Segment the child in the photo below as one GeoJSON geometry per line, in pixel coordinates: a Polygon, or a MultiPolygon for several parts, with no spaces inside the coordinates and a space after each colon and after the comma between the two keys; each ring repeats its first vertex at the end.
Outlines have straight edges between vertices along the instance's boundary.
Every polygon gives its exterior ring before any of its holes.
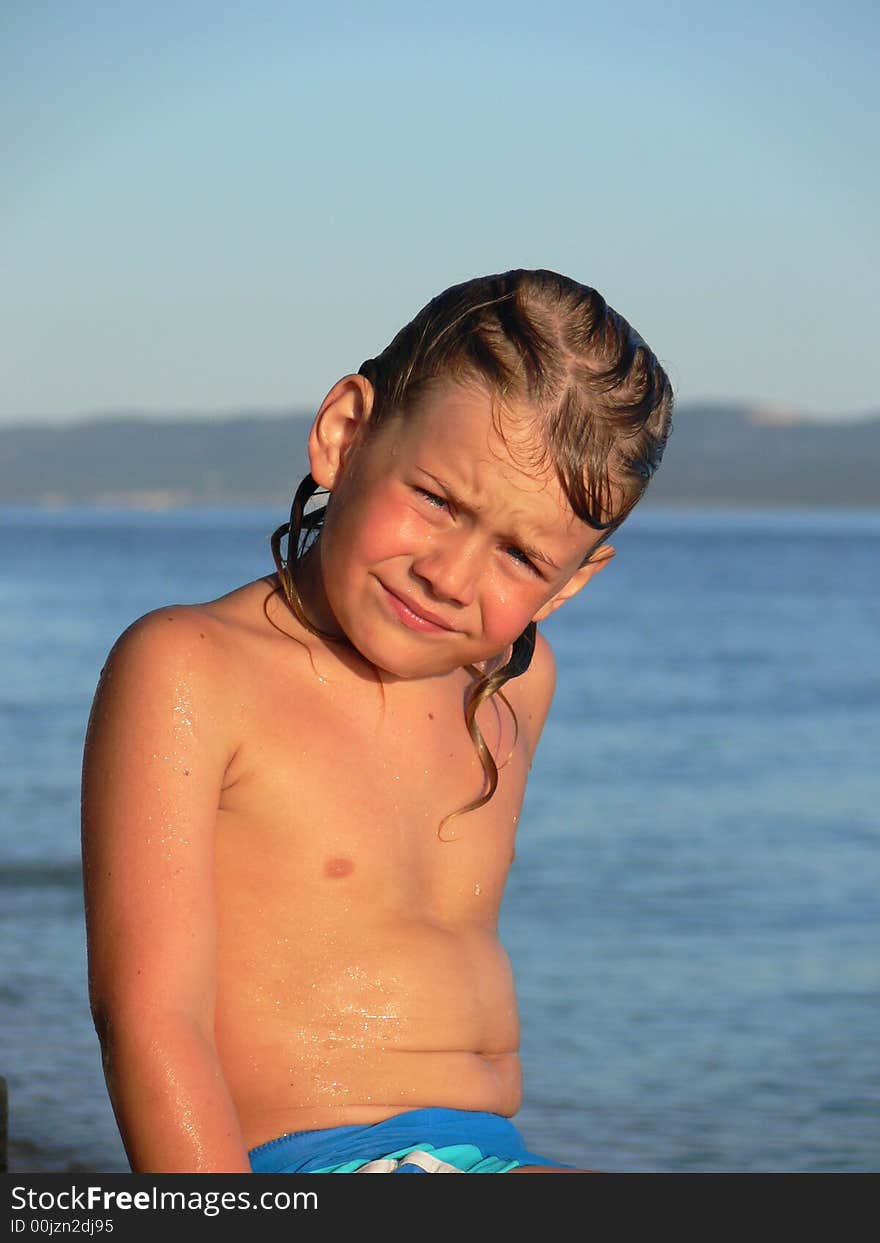
{"type": "Polygon", "coordinates": [[[595,291],[549,271],[516,271],[464,283],[435,298],[379,355],[333,386],[315,417],[308,443],[311,471],[296,495],[289,525],[272,536],[277,572],[205,604],[162,608],[138,620],[117,641],[102,673],[87,733],[83,790],[83,833],[91,999],[112,1104],[134,1172],[528,1172],[571,1168],[529,1152],[510,1120],[521,1104],[517,1011],[510,965],[497,937],[497,920],[527,775],[555,685],[553,656],[534,626],[584,587],[614,554],[606,539],[637,503],[662,456],[673,400],[668,379],[647,346],[595,291]],[[316,487],[329,495],[321,510],[306,509],[316,487]]]}

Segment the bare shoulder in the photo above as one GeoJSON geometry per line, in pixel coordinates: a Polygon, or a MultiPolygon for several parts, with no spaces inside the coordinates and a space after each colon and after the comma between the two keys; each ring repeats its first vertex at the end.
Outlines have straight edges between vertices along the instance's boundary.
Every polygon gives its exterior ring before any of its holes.
{"type": "Polygon", "coordinates": [[[187,670],[194,676],[205,675],[208,679],[204,689],[209,691],[212,685],[219,691],[225,680],[211,677],[221,665],[227,674],[247,636],[246,618],[251,610],[252,598],[263,579],[235,590],[217,600],[191,605],[174,604],[155,609],[134,621],[118,638],[110,651],[103,673],[131,670],[140,674],[161,676],[187,670]]]}
{"type": "Polygon", "coordinates": [[[217,765],[224,766],[236,751],[239,742],[234,733],[236,716],[230,710],[239,683],[238,671],[246,659],[240,625],[236,625],[236,605],[228,603],[239,593],[207,604],[164,606],[137,618],[116,640],[102,668],[94,700],[87,739],[90,746],[100,740],[104,748],[157,746],[165,735],[165,752],[187,724],[197,729],[202,744],[210,748],[217,765]]]}
{"type": "Polygon", "coordinates": [[[551,646],[544,636],[538,630],[532,661],[526,673],[511,682],[504,688],[504,692],[514,708],[520,728],[527,742],[530,757],[534,754],[552,702],[556,684],[556,662],[551,646]]]}
{"type": "Polygon", "coordinates": [[[212,618],[195,606],[174,605],[157,609],[136,620],[119,636],[110,651],[102,669],[95,702],[112,702],[120,698],[138,697],[141,713],[149,710],[149,703],[175,686],[179,688],[188,683],[194,691],[197,685],[201,695],[212,695],[216,683],[211,675],[218,664],[223,643],[222,630],[212,618]]]}
{"type": "Polygon", "coordinates": [[[161,665],[168,661],[175,661],[185,655],[209,659],[221,640],[221,628],[207,610],[197,605],[171,605],[158,608],[142,616],[128,626],[115,642],[108,657],[108,664],[131,663],[161,665]]]}

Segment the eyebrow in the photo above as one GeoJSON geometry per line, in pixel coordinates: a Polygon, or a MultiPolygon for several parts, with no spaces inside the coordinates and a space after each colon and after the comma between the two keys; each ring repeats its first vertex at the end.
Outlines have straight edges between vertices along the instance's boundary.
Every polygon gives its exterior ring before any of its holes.
{"type": "MultiPolygon", "coordinates": [[[[521,551],[531,558],[547,565],[554,570],[559,571],[560,567],[539,549],[517,534],[510,531],[508,538],[519,547],[521,551]]],[[[422,467],[417,467],[421,472],[436,483],[442,489],[455,506],[468,512],[479,512],[480,506],[463,501],[455,492],[448,483],[422,467]]]]}

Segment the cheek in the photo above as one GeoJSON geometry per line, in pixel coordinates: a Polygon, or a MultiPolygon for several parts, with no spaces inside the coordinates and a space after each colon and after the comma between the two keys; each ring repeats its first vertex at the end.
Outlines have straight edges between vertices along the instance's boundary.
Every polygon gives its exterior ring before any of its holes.
{"type": "Polygon", "coordinates": [[[352,561],[362,566],[382,561],[411,551],[418,536],[418,523],[410,507],[387,494],[379,494],[367,499],[361,504],[348,510],[334,535],[337,555],[344,561],[352,561]]]}
{"type": "Polygon", "coordinates": [[[520,635],[544,600],[544,594],[528,585],[514,584],[507,580],[493,577],[487,580],[483,597],[482,613],[485,636],[501,645],[511,642],[520,635]]]}

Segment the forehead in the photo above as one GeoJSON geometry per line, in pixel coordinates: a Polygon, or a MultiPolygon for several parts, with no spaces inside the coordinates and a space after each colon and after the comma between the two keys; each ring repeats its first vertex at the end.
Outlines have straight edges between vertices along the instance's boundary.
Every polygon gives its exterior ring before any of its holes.
{"type": "Polygon", "coordinates": [[[527,409],[504,407],[480,386],[445,382],[432,385],[411,409],[394,421],[394,433],[387,448],[392,456],[402,456],[409,465],[434,474],[477,510],[486,509],[529,525],[534,534],[564,533],[593,546],[598,534],[574,516],[543,442],[537,417],[527,409]]]}

